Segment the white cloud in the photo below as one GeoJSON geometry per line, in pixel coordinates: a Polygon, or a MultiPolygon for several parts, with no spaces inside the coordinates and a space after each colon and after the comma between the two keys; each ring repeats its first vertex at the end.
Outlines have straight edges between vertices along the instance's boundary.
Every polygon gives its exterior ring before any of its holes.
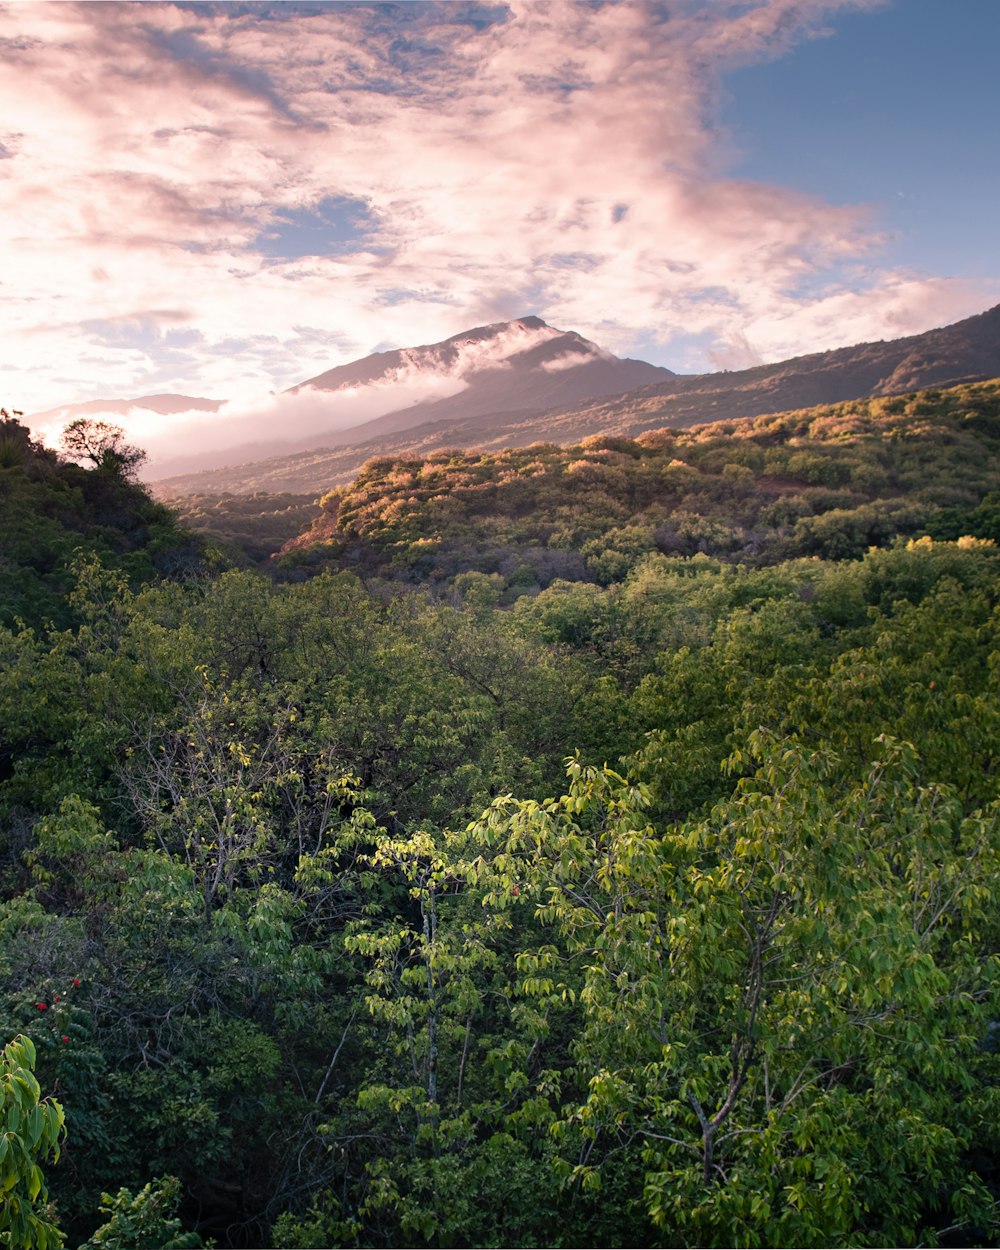
{"type": "MultiPolygon", "coordinates": [[[[163,464],[194,449],[207,454],[231,448],[288,449],[297,443],[316,442],[385,414],[461,393],[476,372],[510,368],[511,358],[559,335],[557,330],[544,325],[528,326],[515,322],[502,331],[483,337],[464,337],[442,349],[405,349],[387,363],[382,374],[367,384],[342,386],[335,390],[304,385],[293,392],[267,393],[249,388],[208,416],[202,408],[164,412],[137,404],[122,412],[120,405],[88,409],[86,416],[121,426],[130,440],[148,451],[147,475],[155,477],[163,464]]],[[[76,414],[68,409],[56,409],[35,425],[36,433],[54,447],[63,428],[76,414]]],[[[580,362],[581,356],[569,354],[542,366],[555,369],[580,362]]]]}
{"type": "Polygon", "coordinates": [[[593,345],[589,345],[594,349],[586,352],[569,352],[554,358],[540,362],[540,368],[547,373],[558,372],[590,362],[609,358],[610,353],[602,352],[593,345]]]}

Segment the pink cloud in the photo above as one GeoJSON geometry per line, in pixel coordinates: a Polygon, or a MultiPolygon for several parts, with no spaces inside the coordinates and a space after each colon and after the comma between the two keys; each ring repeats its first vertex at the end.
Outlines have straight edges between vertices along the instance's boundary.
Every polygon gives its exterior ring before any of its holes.
{"type": "Polygon", "coordinates": [[[825,336],[931,319],[917,328],[982,308],[983,290],[859,267],[881,244],[877,217],[868,206],[834,206],[775,187],[727,179],[715,117],[722,73],[734,66],[779,56],[797,40],[819,36],[832,16],[878,0],[720,0],[711,6],[688,0],[668,6],[515,0],[505,17],[481,29],[463,22],[456,6],[325,6],[309,14],[271,19],[225,6],[46,4],[0,6],[0,32],[10,40],[0,95],[7,159],[0,161],[0,264],[6,328],[0,350],[12,402],[31,411],[69,399],[176,389],[231,398],[255,430],[269,420],[269,401],[247,401],[382,346],[435,341],[475,324],[530,312],[624,352],[639,331],[666,344],[676,334],[704,331],[769,357],[833,345],[825,336]],[[367,234],[328,254],[274,259],[257,242],[289,213],[311,209],[332,196],[359,202],[367,208],[367,234]],[[399,40],[399,23],[410,23],[419,40],[399,40]],[[831,274],[827,293],[813,294],[821,274],[831,274]]]}

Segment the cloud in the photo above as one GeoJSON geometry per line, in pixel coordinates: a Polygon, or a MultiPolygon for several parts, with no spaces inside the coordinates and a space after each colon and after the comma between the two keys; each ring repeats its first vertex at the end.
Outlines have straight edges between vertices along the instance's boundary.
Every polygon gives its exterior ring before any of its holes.
{"type": "Polygon", "coordinates": [[[570,352],[560,356],[541,362],[540,367],[543,371],[549,373],[558,372],[607,357],[608,354],[595,351],[586,353],[570,352]]]}
{"type": "Polygon", "coordinates": [[[794,317],[779,307],[763,313],[750,325],[746,339],[762,357],[769,360],[780,359],[803,353],[800,342],[821,344],[823,348],[808,348],[804,350],[819,350],[911,335],[939,325],[945,325],[981,309],[981,305],[970,309],[968,285],[949,279],[930,279],[892,270],[882,274],[879,286],[871,289],[835,290],[814,300],[806,307],[795,310],[794,317]]]}
{"type": "MultiPolygon", "coordinates": [[[[0,83],[0,206],[6,223],[0,250],[5,333],[0,352],[11,403],[31,411],[68,399],[177,390],[231,399],[230,416],[211,425],[258,431],[288,419],[301,431],[327,418],[307,401],[253,400],[380,347],[436,341],[467,327],[532,312],[624,353],[639,335],[667,346],[676,335],[702,333],[767,357],[833,345],[825,336],[939,322],[983,307],[983,289],[878,270],[879,221],[866,205],[831,205],[786,189],[727,178],[716,118],[723,74],[739,65],[780,56],[798,40],[820,36],[837,14],[878,0],[677,0],[673,4],[514,0],[507,7],[454,3],[240,6],[44,4],[0,6],[7,69],[0,83]],[[323,247],[301,241],[310,221],[327,229],[323,247]],[[351,222],[330,225],[330,205],[351,205],[351,222]]],[[[368,413],[369,396],[348,410],[368,413]]]]}
{"type": "MultiPolygon", "coordinates": [[[[90,404],[84,414],[64,405],[44,414],[34,423],[37,434],[54,447],[62,430],[77,414],[119,425],[130,440],[148,451],[146,475],[154,478],[170,471],[163,466],[178,458],[178,447],[228,463],[233,458],[213,455],[231,448],[238,459],[275,454],[306,444],[317,445],[343,431],[390,412],[460,394],[478,372],[509,369],[513,358],[557,336],[559,332],[548,326],[516,323],[486,336],[464,336],[446,344],[403,350],[387,358],[380,374],[362,384],[299,387],[288,393],[263,393],[251,387],[207,416],[204,405],[188,408],[159,396],[148,405],[90,404]]],[[[543,369],[557,369],[582,362],[582,354],[569,354],[541,364],[543,369]]]]}
{"type": "MultiPolygon", "coordinates": [[[[285,451],[306,440],[322,439],[396,409],[457,394],[467,385],[455,374],[438,374],[414,366],[394,370],[378,383],[332,391],[306,387],[291,393],[258,393],[222,403],[217,411],[207,416],[204,409],[191,407],[165,412],[136,404],[126,408],[109,403],[107,409],[91,404],[85,416],[120,426],[131,441],[148,451],[150,475],[155,476],[160,465],[176,457],[179,449],[205,454],[264,444],[285,451]]],[[[69,406],[56,409],[34,424],[37,433],[49,446],[56,446],[62,429],[76,414],[69,406]]]]}
{"type": "Polygon", "coordinates": [[[740,332],[734,332],[716,346],[708,350],[708,356],[715,371],[738,371],[754,367],[765,362],[762,355],[755,349],[747,336],[740,332]]]}

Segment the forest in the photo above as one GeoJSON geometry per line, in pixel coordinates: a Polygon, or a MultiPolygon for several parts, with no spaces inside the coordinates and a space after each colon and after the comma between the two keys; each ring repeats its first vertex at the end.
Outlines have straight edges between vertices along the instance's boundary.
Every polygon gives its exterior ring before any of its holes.
{"type": "Polygon", "coordinates": [[[712,426],[497,452],[378,459],[324,498],[308,531],[301,497],[187,501],[179,514],[152,499],[116,446],[79,464],[38,445],[13,415],[0,422],[0,1117],[0,1243],[18,1247],[152,1247],[995,1246],[1000,1238],[1000,603],[1000,383],[983,383],[712,426]]]}

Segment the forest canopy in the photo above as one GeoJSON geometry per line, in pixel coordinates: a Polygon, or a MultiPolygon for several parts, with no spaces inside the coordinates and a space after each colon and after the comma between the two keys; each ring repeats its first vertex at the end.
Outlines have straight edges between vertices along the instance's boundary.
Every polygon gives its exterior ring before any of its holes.
{"type": "Polygon", "coordinates": [[[228,562],[111,465],[70,466],[6,422],[0,503],[20,540],[6,552],[0,655],[0,1005],[3,1087],[21,1089],[0,1162],[0,1237],[16,1217],[20,1244],[88,1246],[730,1246],[995,1245],[999,1234],[1000,648],[995,506],[999,391],[994,383],[696,431],[371,465],[326,503],[316,545],[291,550],[271,577],[228,562]]]}

